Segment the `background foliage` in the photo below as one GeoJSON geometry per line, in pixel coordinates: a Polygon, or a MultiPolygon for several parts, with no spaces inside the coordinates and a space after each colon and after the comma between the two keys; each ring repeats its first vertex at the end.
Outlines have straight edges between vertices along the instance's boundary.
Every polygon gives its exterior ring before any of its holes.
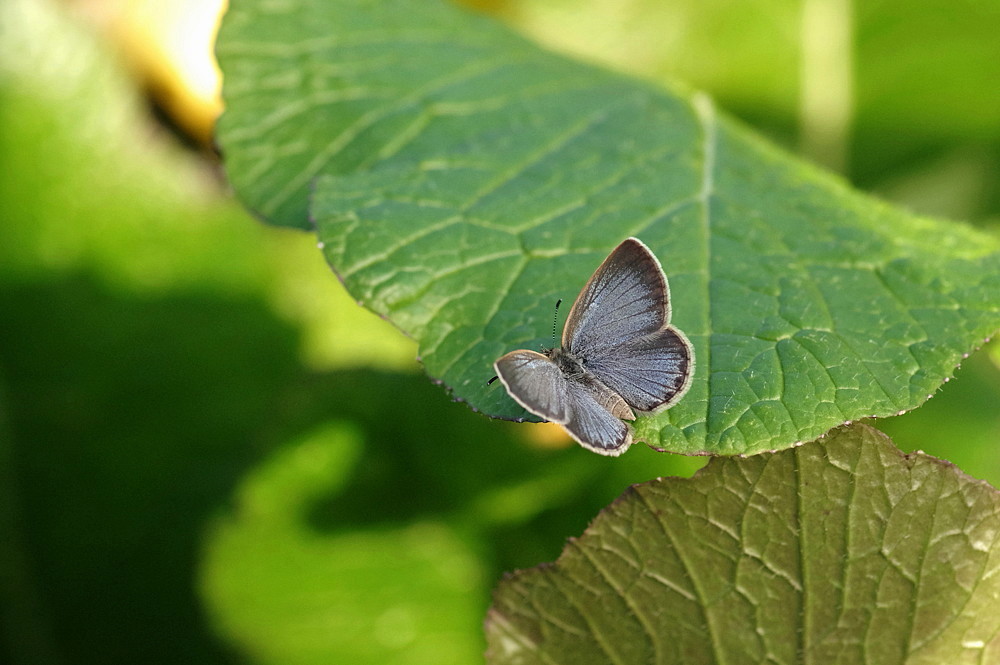
{"type": "MultiPolygon", "coordinates": [[[[547,439],[537,427],[487,421],[447,398],[419,374],[413,345],[344,295],[307,236],[264,228],[229,199],[204,153],[185,149],[151,117],[139,77],[89,23],[51,2],[12,0],[0,6],[0,211],[0,660],[13,663],[160,662],[475,662],[484,647],[480,624],[499,572],[554,559],[564,542],[631,483],[694,471],[700,461],[659,455],[639,446],[615,464],[547,439]]],[[[853,182],[924,212],[971,220],[991,230],[1000,214],[1000,125],[995,118],[998,14],[983,3],[966,3],[941,22],[937,2],[883,2],[857,12],[855,61],[858,77],[843,168],[853,182]]],[[[610,4],[499,2],[491,9],[539,39],[645,76],[684,78],[786,146],[812,145],[800,139],[797,9],[776,2],[741,17],[730,3],[636,3],[609,23],[610,4]],[[673,35],[667,40],[642,39],[646,32],[673,35]]],[[[1000,374],[991,349],[973,356],[934,399],[910,415],[879,422],[904,449],[920,448],[954,462],[973,476],[1000,483],[1000,374]]]]}

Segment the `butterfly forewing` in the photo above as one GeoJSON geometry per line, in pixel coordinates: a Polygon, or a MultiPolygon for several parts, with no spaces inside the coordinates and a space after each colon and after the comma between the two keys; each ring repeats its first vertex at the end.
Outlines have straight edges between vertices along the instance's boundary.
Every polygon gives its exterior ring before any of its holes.
{"type": "Polygon", "coordinates": [[[568,381],[556,365],[544,355],[530,350],[520,350],[505,354],[494,363],[494,368],[499,378],[511,396],[522,406],[529,411],[550,421],[562,424],[569,419],[569,410],[567,386],[568,381]]]}
{"type": "Polygon", "coordinates": [[[495,362],[494,367],[499,378],[516,401],[529,411],[550,421],[563,425],[575,440],[594,451],[606,455],[618,455],[631,444],[631,430],[620,418],[634,419],[634,415],[622,397],[591,377],[568,378],[549,357],[532,351],[522,350],[506,354],[495,362]]]}
{"type": "Polygon", "coordinates": [[[669,321],[669,294],[666,280],[657,259],[645,245],[635,238],[629,238],[618,246],[599,267],[581,291],[568,316],[562,338],[563,348],[584,359],[601,355],[605,349],[620,347],[625,341],[657,331],[669,321]]]}

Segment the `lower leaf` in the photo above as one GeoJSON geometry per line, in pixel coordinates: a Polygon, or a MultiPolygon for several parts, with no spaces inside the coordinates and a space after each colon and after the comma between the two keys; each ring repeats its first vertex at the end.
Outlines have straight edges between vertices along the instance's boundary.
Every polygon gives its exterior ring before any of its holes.
{"type": "Polygon", "coordinates": [[[516,573],[501,581],[486,622],[489,663],[902,663],[986,663],[1000,660],[1000,491],[962,474],[954,465],[920,453],[905,456],[881,432],[857,424],[795,449],[743,459],[716,458],[692,479],[666,478],[634,487],[596,518],[583,536],[570,542],[556,563],[516,573]]]}

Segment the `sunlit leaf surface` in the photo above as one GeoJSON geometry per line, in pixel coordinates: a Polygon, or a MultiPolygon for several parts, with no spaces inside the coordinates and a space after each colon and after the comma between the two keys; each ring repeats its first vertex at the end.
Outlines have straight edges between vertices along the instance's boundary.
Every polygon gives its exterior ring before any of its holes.
{"type": "Polygon", "coordinates": [[[552,306],[558,297],[571,300],[607,252],[627,235],[638,235],[658,254],[671,280],[675,324],[692,337],[698,362],[694,385],[677,407],[637,423],[638,437],[677,452],[748,453],[784,448],[860,416],[894,414],[918,406],[951,374],[962,355],[1000,327],[1000,241],[963,227],[912,217],[849,190],[837,181],[767,146],[717,112],[705,98],[687,98],[544,52],[489,20],[439,2],[233,3],[220,39],[219,57],[226,74],[227,112],[219,128],[230,176],[246,203],[274,223],[316,228],[327,258],[354,296],[416,339],[427,371],[479,411],[510,419],[528,415],[496,384],[487,386],[493,360],[509,350],[549,344],[552,306]]]}
{"type": "Polygon", "coordinates": [[[669,478],[636,486],[605,510],[579,539],[571,541],[556,563],[516,573],[501,582],[487,620],[490,664],[717,663],[721,662],[916,664],[997,662],[1000,651],[1000,493],[986,483],[969,478],[949,464],[922,454],[902,455],[885,436],[866,426],[853,426],[796,449],[744,459],[715,459],[692,479],[669,478]]]}

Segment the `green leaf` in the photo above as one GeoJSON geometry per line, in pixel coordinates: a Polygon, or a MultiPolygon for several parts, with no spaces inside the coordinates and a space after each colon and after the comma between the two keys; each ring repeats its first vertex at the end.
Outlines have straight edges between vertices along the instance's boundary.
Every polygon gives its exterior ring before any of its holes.
{"type": "Polygon", "coordinates": [[[963,362],[955,377],[929,401],[920,408],[901,416],[878,421],[879,429],[895,441],[906,451],[918,450],[947,460],[969,474],[1000,487],[1000,456],[997,449],[997,434],[1000,430],[1000,366],[991,362],[990,355],[1000,349],[1000,339],[994,339],[989,345],[963,362]]]}
{"type": "Polygon", "coordinates": [[[509,350],[549,345],[552,307],[557,298],[571,300],[608,251],[628,235],[638,235],[658,254],[671,281],[675,324],[693,340],[698,364],[691,391],[675,408],[637,422],[637,437],[675,452],[741,454],[784,448],[862,416],[895,414],[921,404],[949,376],[963,355],[1000,327],[1000,240],[964,227],[910,216],[847,189],[842,183],[777,151],[715,111],[704,97],[685,97],[541,51],[497,24],[440,3],[397,1],[372,4],[356,2],[233,3],[217,47],[226,78],[227,112],[219,127],[231,179],[245,201],[274,223],[307,227],[311,215],[327,259],[355,297],[417,340],[425,368],[474,408],[505,419],[530,417],[497,384],[486,386],[495,359],[509,350]]]}
{"type": "Polygon", "coordinates": [[[692,479],[667,478],[636,486],[598,516],[581,538],[571,541],[556,563],[516,573],[501,582],[487,620],[488,661],[496,665],[510,663],[717,663],[724,662],[917,664],[997,662],[1000,651],[1000,494],[986,483],[969,478],[949,464],[920,453],[904,456],[882,433],[863,425],[838,430],[825,439],[791,450],[744,459],[715,459],[692,479]]]}

